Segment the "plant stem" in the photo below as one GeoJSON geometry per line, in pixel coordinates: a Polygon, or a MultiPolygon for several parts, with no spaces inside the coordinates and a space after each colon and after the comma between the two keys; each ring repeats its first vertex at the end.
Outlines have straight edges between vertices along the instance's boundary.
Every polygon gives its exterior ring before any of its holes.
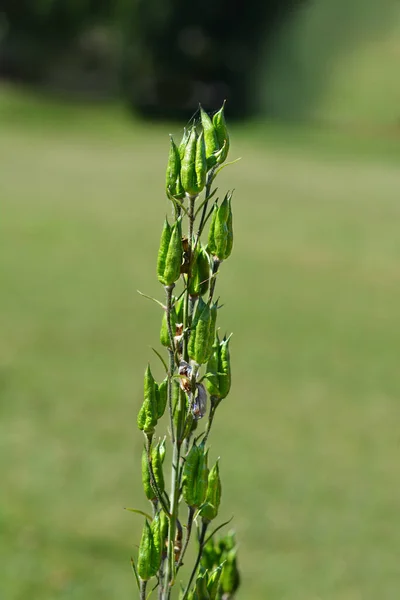
{"type": "Polygon", "coordinates": [[[188,583],[182,598],[182,600],[186,600],[188,594],[190,590],[190,587],[196,574],[201,558],[203,550],[204,541],[206,533],[208,526],[208,522],[202,521],[202,527],[199,540],[199,549],[195,564],[193,569],[188,583]]]}
{"type": "Polygon", "coordinates": [[[209,300],[212,301],[216,283],[216,276],[219,268],[220,262],[218,258],[214,256],[213,260],[212,275],[210,285],[209,300]]]}
{"type": "Polygon", "coordinates": [[[194,209],[196,196],[188,196],[188,224],[189,264],[186,279],[186,287],[184,299],[184,309],[183,340],[183,360],[188,361],[188,343],[191,320],[191,308],[189,305],[189,293],[188,293],[191,277],[191,266],[193,251],[193,242],[194,218],[194,209]]]}
{"type": "Polygon", "coordinates": [[[177,573],[182,564],[183,564],[183,560],[189,544],[191,536],[193,521],[193,519],[195,511],[193,507],[189,507],[188,518],[187,529],[185,543],[183,547],[179,562],[177,566],[177,573]]]}
{"type": "Polygon", "coordinates": [[[166,503],[156,482],[152,465],[151,456],[151,438],[146,435],[146,444],[147,458],[149,470],[150,478],[150,482],[153,489],[156,494],[157,498],[161,505],[166,515],[169,515],[169,511],[166,503]]]}
{"type": "Polygon", "coordinates": [[[174,361],[174,338],[171,323],[171,314],[172,292],[176,284],[165,286],[167,304],[166,309],[167,325],[171,348],[169,351],[169,357],[168,380],[167,397],[169,414],[170,418],[171,439],[173,445],[175,442],[175,432],[173,418],[172,395],[172,378],[175,366],[174,361]]]}
{"type": "Polygon", "coordinates": [[[203,441],[204,444],[206,444],[212,425],[217,405],[215,401],[213,396],[211,396],[210,401],[211,405],[210,410],[208,422],[206,428],[205,435],[203,441]]]}
{"type": "Polygon", "coordinates": [[[146,600],[146,593],[147,583],[149,583],[145,580],[140,580],[140,600],[146,600]]]}
{"type": "MultiPolygon", "coordinates": [[[[196,240],[196,245],[200,238],[204,225],[207,212],[208,204],[208,199],[204,204],[201,217],[197,233],[196,240]]],[[[210,170],[208,174],[207,179],[205,190],[205,198],[207,199],[209,195],[210,195],[211,187],[214,177],[215,167],[210,170]]]]}

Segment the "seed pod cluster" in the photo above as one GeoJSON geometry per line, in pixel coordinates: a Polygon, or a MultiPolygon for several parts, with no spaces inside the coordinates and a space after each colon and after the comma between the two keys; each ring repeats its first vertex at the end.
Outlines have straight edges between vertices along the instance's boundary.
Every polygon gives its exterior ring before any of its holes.
{"type": "Polygon", "coordinates": [[[178,218],[176,222],[171,226],[166,218],[161,237],[158,254],[157,267],[157,273],[159,281],[165,286],[171,285],[179,279],[180,275],[183,255],[181,223],[181,218],[178,218]]]}
{"type": "Polygon", "coordinates": [[[190,359],[199,365],[206,363],[212,353],[212,349],[215,332],[217,308],[216,302],[210,309],[209,303],[205,303],[199,296],[194,312],[188,347],[188,352],[190,359]]]}
{"type": "Polygon", "coordinates": [[[219,570],[218,578],[217,595],[213,597],[211,591],[210,585],[208,585],[208,591],[212,599],[220,600],[223,597],[231,597],[237,590],[240,584],[240,575],[237,563],[237,547],[234,533],[230,532],[218,541],[213,538],[208,541],[204,548],[201,560],[201,566],[203,570],[207,571],[213,575],[219,570]]]}
{"type": "Polygon", "coordinates": [[[233,245],[233,221],[231,203],[232,193],[227,193],[221,205],[215,204],[209,231],[207,250],[211,255],[216,257],[220,262],[227,259],[231,253],[233,245]]]}
{"type": "Polygon", "coordinates": [[[193,508],[197,508],[202,505],[206,497],[208,482],[208,454],[203,445],[198,446],[194,443],[185,461],[182,482],[182,494],[185,501],[188,506],[193,508]]]}
{"type": "Polygon", "coordinates": [[[178,148],[170,135],[170,146],[166,174],[166,190],[168,198],[182,200],[186,194],[193,197],[197,196],[204,188],[208,171],[226,160],[229,150],[229,136],[225,120],[224,106],[211,118],[200,106],[200,126],[193,125],[190,130],[184,130],[184,135],[178,148]]]}
{"type": "Polygon", "coordinates": [[[220,342],[218,335],[218,333],[216,333],[211,355],[207,365],[208,376],[205,382],[205,385],[209,394],[214,397],[220,400],[224,399],[229,393],[231,385],[231,369],[229,343],[230,343],[230,337],[226,338],[226,337],[220,342]]]}

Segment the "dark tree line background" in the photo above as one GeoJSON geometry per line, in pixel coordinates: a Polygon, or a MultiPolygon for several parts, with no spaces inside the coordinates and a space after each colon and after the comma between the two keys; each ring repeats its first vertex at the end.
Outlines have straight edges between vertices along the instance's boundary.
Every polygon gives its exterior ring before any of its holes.
{"type": "Polygon", "coordinates": [[[207,109],[216,108],[225,97],[229,100],[230,117],[242,118],[251,115],[255,108],[253,93],[260,67],[260,55],[293,10],[305,0],[153,0],[3,0],[3,7],[0,11],[0,77],[66,93],[83,95],[93,99],[121,95],[137,113],[154,117],[187,117],[200,100],[207,109]]]}

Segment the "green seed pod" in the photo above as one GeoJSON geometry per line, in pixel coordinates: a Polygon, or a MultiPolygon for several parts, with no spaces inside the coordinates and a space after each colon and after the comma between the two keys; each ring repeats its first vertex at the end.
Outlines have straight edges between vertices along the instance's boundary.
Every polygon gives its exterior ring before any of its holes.
{"type": "Polygon", "coordinates": [[[217,164],[217,157],[216,155],[219,149],[219,145],[215,128],[209,115],[205,112],[201,106],[200,107],[201,121],[204,133],[205,147],[206,151],[207,167],[208,170],[217,164]]]}
{"type": "Polygon", "coordinates": [[[161,522],[160,513],[158,512],[153,519],[151,526],[151,531],[153,539],[154,549],[154,553],[157,558],[159,567],[161,562],[161,557],[163,549],[163,542],[161,534],[161,522]]]}
{"type": "Polygon", "coordinates": [[[211,313],[209,305],[204,303],[199,307],[201,296],[195,310],[195,314],[192,325],[191,330],[188,347],[188,352],[190,359],[200,365],[205,363],[208,358],[209,344],[211,317],[211,313]]]}
{"type": "Polygon", "coordinates": [[[137,567],[138,574],[141,579],[145,581],[156,575],[160,566],[161,558],[159,551],[158,545],[154,543],[153,532],[146,518],[145,521],[140,544],[139,549],[137,567]]]}
{"type": "Polygon", "coordinates": [[[152,468],[154,476],[155,481],[159,490],[161,494],[164,492],[165,486],[162,465],[162,461],[160,451],[160,444],[158,444],[151,450],[151,458],[152,468]]]}
{"type": "Polygon", "coordinates": [[[150,474],[148,462],[148,458],[146,449],[143,449],[142,456],[142,478],[143,488],[146,496],[148,500],[152,501],[156,499],[156,495],[151,485],[150,474]]]}
{"type": "Polygon", "coordinates": [[[208,239],[207,248],[206,248],[209,254],[215,256],[216,254],[216,248],[214,235],[215,229],[215,225],[218,213],[218,204],[214,202],[213,212],[210,224],[209,231],[208,239]]]}
{"type": "Polygon", "coordinates": [[[167,396],[168,380],[166,377],[158,386],[156,383],[156,388],[157,410],[157,416],[159,420],[162,417],[165,411],[167,400],[167,396]]]}
{"type": "Polygon", "coordinates": [[[156,392],[156,384],[151,372],[149,364],[145,372],[144,383],[144,400],[138,415],[137,420],[138,428],[148,434],[154,433],[154,429],[157,424],[157,418],[158,412],[156,392]]]}
{"type": "Polygon", "coordinates": [[[191,507],[198,507],[203,504],[207,492],[208,478],[208,451],[204,452],[204,446],[193,445],[185,461],[183,472],[182,485],[182,491],[183,497],[187,505],[191,507]]]}
{"type": "Polygon", "coordinates": [[[218,311],[217,303],[214,303],[210,309],[210,321],[209,334],[207,352],[207,361],[212,353],[213,349],[213,345],[215,338],[216,325],[217,317],[217,309],[218,311]]]}
{"type": "Polygon", "coordinates": [[[227,222],[229,207],[227,197],[226,195],[222,203],[219,207],[217,216],[214,227],[214,240],[216,251],[215,253],[219,260],[224,260],[228,238],[228,233],[227,222]]]}
{"type": "Polygon", "coordinates": [[[179,279],[182,262],[183,253],[182,242],[181,221],[180,217],[174,224],[171,229],[171,236],[165,259],[165,265],[163,275],[158,277],[161,283],[165,285],[171,285],[179,279]]]}
{"type": "Polygon", "coordinates": [[[226,224],[227,224],[228,235],[227,240],[225,251],[225,259],[229,257],[232,251],[233,245],[233,218],[231,204],[232,193],[229,197],[228,201],[229,207],[228,216],[226,224]]]}
{"type": "Polygon", "coordinates": [[[197,139],[196,148],[195,168],[196,174],[196,185],[197,193],[200,193],[204,189],[206,181],[207,169],[206,151],[204,138],[204,134],[202,131],[197,139]]]}
{"type": "Polygon", "coordinates": [[[177,323],[182,324],[183,322],[184,299],[184,298],[183,294],[179,300],[176,300],[174,305],[177,321],[177,323]]]}
{"type": "Polygon", "coordinates": [[[211,255],[215,256],[221,261],[227,259],[232,251],[233,241],[232,215],[231,202],[232,193],[228,193],[219,207],[214,204],[214,210],[209,232],[208,243],[207,248],[211,255]]]}
{"type": "Polygon", "coordinates": [[[219,158],[219,164],[223,163],[226,159],[229,151],[230,142],[229,135],[226,124],[224,113],[225,101],[221,108],[213,117],[213,124],[215,129],[218,142],[220,148],[223,149],[219,158]]]}
{"type": "Polygon", "coordinates": [[[203,548],[201,559],[201,566],[204,570],[208,570],[211,572],[214,568],[214,567],[220,563],[221,554],[218,548],[215,543],[214,538],[210,538],[206,544],[203,548]]]}
{"type": "Polygon", "coordinates": [[[218,594],[220,587],[220,579],[222,574],[223,566],[219,565],[209,576],[207,588],[209,594],[210,600],[218,600],[219,596],[218,594]]]}
{"type": "Polygon", "coordinates": [[[193,594],[193,600],[210,600],[210,598],[207,587],[208,579],[208,575],[207,571],[199,574],[196,581],[195,588],[193,594]]]}
{"type": "Polygon", "coordinates": [[[159,452],[162,464],[164,463],[165,456],[166,452],[166,449],[165,436],[160,443],[159,446],[159,452]]]}
{"type": "Polygon", "coordinates": [[[167,255],[172,233],[172,229],[169,224],[167,219],[165,219],[164,225],[161,237],[159,249],[158,253],[157,268],[157,272],[158,278],[161,283],[164,283],[164,275],[167,255]]]}
{"type": "Polygon", "coordinates": [[[181,161],[179,151],[171,135],[170,137],[170,148],[168,161],[166,175],[166,191],[168,196],[180,199],[184,197],[185,193],[181,184],[180,175],[181,161]]]}
{"type": "Polygon", "coordinates": [[[198,194],[197,187],[196,162],[197,133],[194,126],[191,131],[185,147],[181,164],[181,179],[182,185],[186,193],[192,196],[196,196],[198,194]]]}
{"type": "Polygon", "coordinates": [[[220,579],[221,591],[225,594],[230,595],[234,594],[237,590],[240,584],[240,576],[237,565],[237,549],[231,549],[226,556],[226,561],[223,567],[223,571],[220,579]]]}
{"type": "Polygon", "coordinates": [[[184,127],[184,131],[183,136],[178,149],[179,154],[181,162],[183,160],[186,148],[190,135],[190,131],[185,128],[184,127]]]}
{"type": "Polygon", "coordinates": [[[229,348],[230,336],[228,339],[224,338],[219,347],[218,356],[219,362],[218,366],[219,378],[219,397],[222,399],[226,397],[229,393],[231,385],[231,374],[230,353],[229,348]]]}
{"type": "MultiPolygon", "coordinates": [[[[162,323],[160,333],[160,341],[162,345],[168,348],[171,346],[170,341],[168,329],[167,318],[166,311],[163,311],[162,323]]],[[[177,319],[176,318],[176,313],[174,309],[171,309],[171,315],[170,319],[171,323],[172,333],[175,336],[177,319]]]]}
{"type": "Polygon", "coordinates": [[[219,358],[219,351],[220,343],[218,333],[216,333],[215,336],[211,354],[207,364],[207,369],[206,369],[208,376],[205,380],[205,386],[210,396],[219,397],[220,392],[219,387],[219,378],[218,374],[219,368],[218,364],[219,358]]]}
{"type": "Polygon", "coordinates": [[[208,477],[208,483],[206,499],[204,504],[200,510],[200,515],[202,516],[203,520],[208,522],[213,520],[217,516],[221,498],[221,484],[219,472],[218,460],[211,470],[208,477]]]}
{"type": "Polygon", "coordinates": [[[166,544],[168,536],[169,523],[168,518],[164,512],[165,511],[161,511],[160,514],[160,535],[162,548],[162,552],[165,552],[166,548],[166,544]]]}
{"type": "Polygon", "coordinates": [[[192,296],[197,296],[206,294],[209,288],[210,274],[210,259],[206,251],[202,245],[200,248],[197,247],[194,254],[192,262],[192,271],[189,286],[189,294],[192,296]]]}

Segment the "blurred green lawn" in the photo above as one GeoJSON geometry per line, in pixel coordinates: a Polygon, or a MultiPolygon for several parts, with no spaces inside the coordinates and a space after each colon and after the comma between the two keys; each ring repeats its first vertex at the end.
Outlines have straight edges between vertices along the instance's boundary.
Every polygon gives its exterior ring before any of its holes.
{"type": "MultiPolygon", "coordinates": [[[[235,247],[232,257],[222,268],[218,290],[225,305],[220,327],[235,331],[232,343],[234,390],[220,408],[211,442],[213,456],[221,455],[223,490],[221,520],[234,515],[239,539],[243,586],[238,598],[282,600],[359,600],[399,598],[400,498],[399,446],[400,346],[400,181],[398,141],[352,139],[301,128],[255,127],[233,128],[232,155],[244,160],[221,173],[220,188],[235,187],[235,247]]],[[[155,362],[149,345],[157,345],[160,315],[157,306],[138,296],[135,289],[163,297],[155,276],[155,259],[163,217],[169,208],[163,192],[168,127],[130,122],[120,110],[57,106],[5,92],[0,97],[0,240],[0,382],[1,398],[0,597],[5,600],[103,599],[136,597],[129,559],[138,543],[141,519],[124,511],[123,506],[145,507],[139,479],[141,439],[135,424],[142,391],[142,377],[147,360],[155,362]]],[[[169,128],[179,136],[181,126],[169,128]]]]}

